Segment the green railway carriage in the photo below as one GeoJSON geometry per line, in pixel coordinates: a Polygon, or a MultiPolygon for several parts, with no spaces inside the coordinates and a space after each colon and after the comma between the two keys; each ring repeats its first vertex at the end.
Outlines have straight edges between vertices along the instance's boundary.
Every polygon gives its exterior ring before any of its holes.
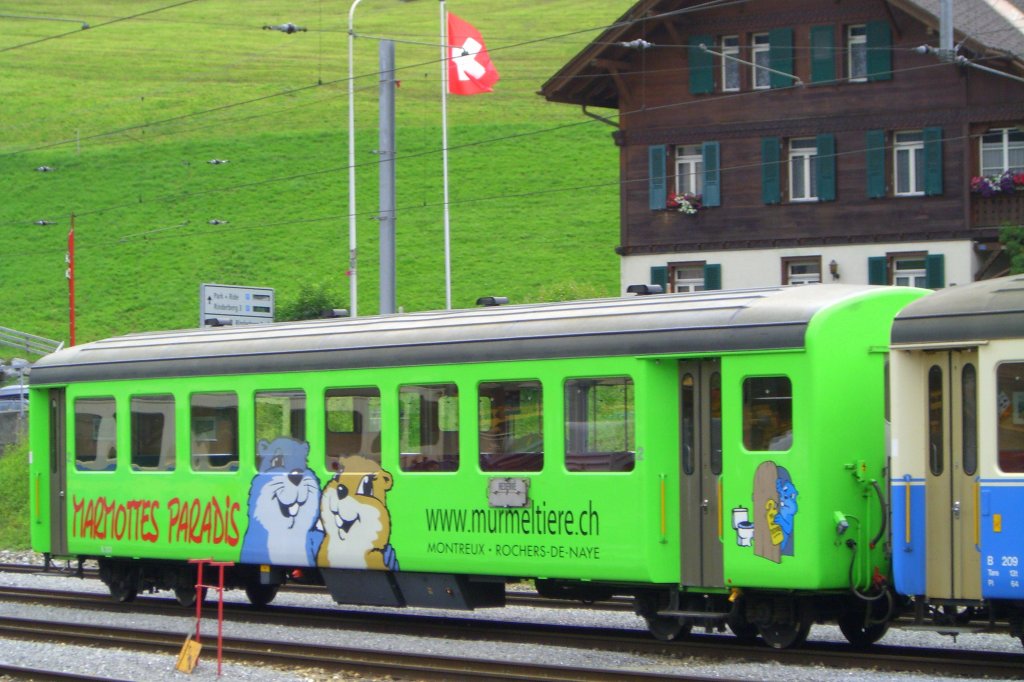
{"type": "Polygon", "coordinates": [[[613,593],[631,594],[656,636],[672,638],[695,625],[730,625],[735,632],[785,647],[803,640],[813,619],[838,618],[851,639],[880,637],[871,624],[889,567],[878,537],[885,515],[877,484],[885,479],[884,371],[891,319],[900,308],[925,292],[903,288],[822,285],[768,290],[712,292],[132,335],[65,349],[38,361],[31,374],[32,547],[55,557],[94,557],[115,597],[130,600],[140,588],[171,588],[187,603],[194,580],[190,558],[234,562],[227,579],[264,604],[287,579],[323,583],[338,602],[468,608],[502,604],[506,578],[532,578],[545,596],[590,599],[613,593]]]}

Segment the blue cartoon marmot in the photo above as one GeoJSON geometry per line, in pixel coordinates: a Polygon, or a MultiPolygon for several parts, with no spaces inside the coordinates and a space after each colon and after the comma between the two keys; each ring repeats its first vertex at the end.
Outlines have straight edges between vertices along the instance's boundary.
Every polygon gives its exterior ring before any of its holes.
{"type": "Polygon", "coordinates": [[[309,444],[281,436],[272,441],[260,440],[257,449],[259,471],[252,480],[248,500],[248,526],[242,543],[240,562],[245,563],[290,566],[315,566],[317,552],[323,538],[323,532],[316,527],[319,516],[320,481],[307,464],[309,444]]]}

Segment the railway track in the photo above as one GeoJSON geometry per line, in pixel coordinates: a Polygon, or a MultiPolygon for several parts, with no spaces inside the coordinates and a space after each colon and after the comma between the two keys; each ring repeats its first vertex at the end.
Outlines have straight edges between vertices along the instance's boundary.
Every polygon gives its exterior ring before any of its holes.
{"type": "MultiPolygon", "coordinates": [[[[276,625],[340,631],[358,631],[461,640],[562,646],[580,649],[700,660],[706,662],[739,660],[805,666],[822,666],[839,671],[864,668],[866,655],[843,644],[810,642],[802,649],[781,651],[758,645],[745,645],[730,635],[700,634],[679,642],[665,643],[652,639],[646,632],[620,629],[522,623],[420,614],[279,606],[258,610],[246,604],[225,601],[225,623],[276,625]]],[[[911,648],[877,645],[869,653],[871,669],[949,676],[1024,678],[1024,655],[928,648],[911,648]]],[[[170,598],[141,597],[130,605],[114,603],[105,595],[18,588],[1,588],[0,600],[44,604],[85,610],[186,617],[192,614],[170,598]]],[[[173,640],[180,649],[181,637],[173,640]]]]}

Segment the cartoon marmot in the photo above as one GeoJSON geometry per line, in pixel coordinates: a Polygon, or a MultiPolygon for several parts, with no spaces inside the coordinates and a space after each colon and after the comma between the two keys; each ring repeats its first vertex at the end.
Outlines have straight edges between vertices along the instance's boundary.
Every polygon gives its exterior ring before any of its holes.
{"type": "Polygon", "coordinates": [[[239,562],[246,563],[291,566],[313,566],[322,534],[316,527],[318,519],[317,504],[320,492],[319,480],[306,464],[309,447],[307,443],[280,436],[272,441],[260,440],[257,447],[259,470],[252,480],[249,494],[248,509],[249,522],[242,544],[239,562]]]}
{"type": "Polygon", "coordinates": [[[320,519],[325,534],[317,556],[317,565],[322,567],[343,568],[363,568],[396,571],[400,568],[393,548],[389,542],[391,521],[385,498],[393,483],[392,475],[380,468],[379,464],[360,456],[351,456],[340,459],[338,471],[324,487],[320,502],[320,519]]]}

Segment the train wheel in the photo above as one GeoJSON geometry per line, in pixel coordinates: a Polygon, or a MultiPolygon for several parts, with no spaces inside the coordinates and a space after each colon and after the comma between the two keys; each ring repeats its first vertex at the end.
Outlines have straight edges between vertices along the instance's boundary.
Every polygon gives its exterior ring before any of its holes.
{"type": "Polygon", "coordinates": [[[884,621],[880,623],[871,623],[865,626],[864,615],[853,612],[844,612],[839,616],[838,621],[839,628],[850,644],[859,648],[865,648],[871,646],[883,637],[889,629],[889,621],[884,621]]]}
{"type": "Polygon", "coordinates": [[[278,592],[279,586],[275,585],[249,584],[245,589],[247,597],[252,605],[256,607],[263,607],[272,602],[278,592]]]}
{"type": "MultiPolygon", "coordinates": [[[[196,588],[193,586],[182,585],[174,588],[174,595],[179,604],[184,607],[191,607],[195,605],[196,601],[196,588]]],[[[202,587],[202,600],[205,601],[207,593],[207,587],[202,587]]]]}
{"type": "Polygon", "coordinates": [[[111,595],[115,601],[122,603],[132,602],[137,597],[137,589],[126,580],[119,580],[109,584],[108,588],[111,595]]]}
{"type": "Polygon", "coordinates": [[[755,642],[759,634],[757,626],[751,623],[744,616],[730,614],[726,621],[730,630],[738,640],[746,644],[751,644],[755,642]]]}
{"type": "Polygon", "coordinates": [[[688,635],[692,627],[692,623],[684,619],[666,616],[660,616],[654,615],[645,617],[649,630],[654,637],[662,641],[673,641],[679,638],[688,635]]]}
{"type": "Polygon", "coordinates": [[[763,640],[770,646],[777,649],[785,649],[800,646],[805,642],[809,634],[812,623],[808,620],[801,619],[797,622],[778,622],[763,626],[758,626],[758,630],[763,640]]]}

